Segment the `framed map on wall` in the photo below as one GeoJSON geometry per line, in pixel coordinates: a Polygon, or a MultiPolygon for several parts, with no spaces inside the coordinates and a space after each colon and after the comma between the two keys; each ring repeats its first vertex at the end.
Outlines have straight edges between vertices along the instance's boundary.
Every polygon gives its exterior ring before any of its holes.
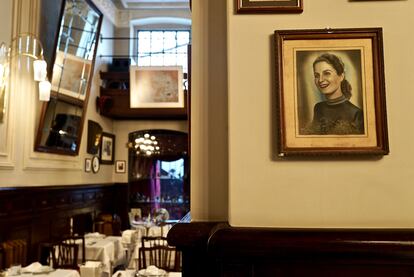
{"type": "Polygon", "coordinates": [[[143,66],[145,67],[136,66],[130,68],[130,108],[184,108],[183,76],[183,71],[182,66],[143,66]]]}

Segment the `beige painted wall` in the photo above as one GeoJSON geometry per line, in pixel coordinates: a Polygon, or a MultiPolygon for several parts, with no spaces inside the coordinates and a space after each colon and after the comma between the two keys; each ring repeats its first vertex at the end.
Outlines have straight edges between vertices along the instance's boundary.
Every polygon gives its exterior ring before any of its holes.
{"type": "Polygon", "coordinates": [[[192,34],[193,38],[192,55],[191,138],[191,213],[193,221],[226,221],[228,216],[228,134],[227,95],[226,10],[226,1],[220,0],[192,0],[192,34]]]}
{"type": "Polygon", "coordinates": [[[12,0],[2,0],[1,4],[0,15],[1,22],[0,35],[0,43],[4,42],[8,45],[10,44],[11,38],[12,18],[12,0]]]}
{"type": "Polygon", "coordinates": [[[414,98],[412,82],[414,78],[412,49],[414,42],[412,35],[414,1],[378,1],[318,0],[304,1],[304,14],[254,15],[234,15],[233,0],[228,0],[228,35],[229,99],[229,220],[233,226],[331,227],[414,227],[414,158],[414,126],[411,115],[414,98]],[[380,159],[348,159],[302,160],[288,161],[271,159],[274,147],[272,105],[274,71],[272,35],[275,29],[327,28],[383,27],[387,105],[390,145],[391,154],[380,159]]]}

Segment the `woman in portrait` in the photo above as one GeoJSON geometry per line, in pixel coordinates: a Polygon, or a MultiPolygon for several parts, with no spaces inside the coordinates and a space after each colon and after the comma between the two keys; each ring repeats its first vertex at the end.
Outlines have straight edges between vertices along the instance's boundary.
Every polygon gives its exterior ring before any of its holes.
{"type": "Polygon", "coordinates": [[[350,102],[352,88],[345,76],[345,66],[341,59],[336,55],[329,53],[324,53],[315,59],[313,63],[314,83],[326,100],[315,104],[313,111],[313,120],[307,131],[308,134],[327,135],[341,135],[364,134],[364,124],[363,111],[358,107],[350,102]]]}

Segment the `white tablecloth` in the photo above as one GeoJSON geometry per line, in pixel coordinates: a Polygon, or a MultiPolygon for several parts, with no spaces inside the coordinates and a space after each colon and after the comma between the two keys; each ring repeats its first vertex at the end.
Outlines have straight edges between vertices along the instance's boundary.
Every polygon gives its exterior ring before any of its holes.
{"type": "Polygon", "coordinates": [[[43,274],[35,273],[37,274],[28,273],[24,273],[20,275],[13,277],[27,277],[31,276],[42,277],[80,277],[79,272],[75,270],[63,269],[58,269],[48,273],[43,274]]]}
{"type": "MultiPolygon", "coordinates": [[[[103,272],[111,273],[112,266],[116,266],[120,264],[125,261],[125,252],[124,248],[121,243],[122,239],[120,236],[109,236],[104,238],[91,238],[89,237],[85,238],[85,257],[87,261],[101,261],[103,265],[103,272]]],[[[80,258],[83,253],[79,253],[80,258]]]]}

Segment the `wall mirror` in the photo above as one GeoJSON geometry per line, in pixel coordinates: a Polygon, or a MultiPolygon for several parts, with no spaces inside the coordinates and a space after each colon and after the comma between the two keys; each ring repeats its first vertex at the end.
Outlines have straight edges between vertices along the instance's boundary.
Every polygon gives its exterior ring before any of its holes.
{"type": "Polygon", "coordinates": [[[7,70],[9,61],[8,58],[8,47],[11,42],[12,16],[12,4],[13,4],[11,0],[3,0],[2,3],[2,8],[0,11],[0,22],[2,27],[0,29],[0,140],[2,131],[1,124],[4,122],[6,110],[6,97],[7,93],[8,81],[7,70]]]}
{"type": "MultiPolygon", "coordinates": [[[[94,64],[102,19],[102,14],[90,0],[65,0],[54,3],[55,7],[60,4],[60,16],[57,33],[52,50],[51,61],[53,61],[49,66],[48,76],[52,84],[51,100],[43,105],[35,146],[36,151],[70,155],[78,155],[89,92],[91,85],[94,64]]],[[[47,40],[43,45],[48,45],[47,40]]],[[[49,23],[44,25],[50,27],[49,23]]]]}

